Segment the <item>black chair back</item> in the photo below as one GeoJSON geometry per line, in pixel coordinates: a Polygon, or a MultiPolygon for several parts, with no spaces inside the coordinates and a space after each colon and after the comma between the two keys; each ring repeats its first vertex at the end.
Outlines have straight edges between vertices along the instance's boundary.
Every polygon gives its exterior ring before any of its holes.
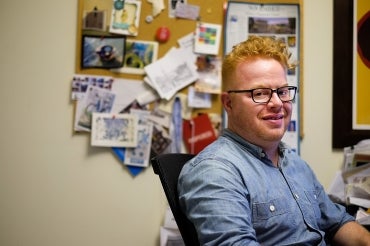
{"type": "Polygon", "coordinates": [[[188,246],[195,246],[200,245],[198,240],[196,231],[194,226],[187,218],[180,208],[178,196],[177,187],[178,177],[183,166],[187,161],[195,156],[190,154],[174,153],[169,154],[163,154],[156,156],[151,159],[151,163],[153,168],[154,173],[158,175],[160,179],[163,188],[170,207],[184,242],[188,246]]]}

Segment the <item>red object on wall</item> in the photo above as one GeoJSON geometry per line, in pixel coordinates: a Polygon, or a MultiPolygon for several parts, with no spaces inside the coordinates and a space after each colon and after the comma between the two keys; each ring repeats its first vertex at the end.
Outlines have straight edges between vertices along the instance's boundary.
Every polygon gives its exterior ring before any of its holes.
{"type": "Polygon", "coordinates": [[[190,120],[183,120],[183,138],[185,145],[187,149],[190,154],[197,154],[216,139],[215,131],[209,118],[208,114],[202,114],[190,120]]]}
{"type": "Polygon", "coordinates": [[[170,30],[166,27],[161,27],[157,29],[156,34],[156,40],[159,42],[163,43],[168,41],[170,37],[170,30]]]}

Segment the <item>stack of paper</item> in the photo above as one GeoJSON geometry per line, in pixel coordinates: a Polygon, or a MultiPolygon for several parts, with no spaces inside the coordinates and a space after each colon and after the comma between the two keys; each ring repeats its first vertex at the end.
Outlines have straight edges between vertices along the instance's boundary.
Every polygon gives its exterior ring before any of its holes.
{"type": "Polygon", "coordinates": [[[370,224],[370,215],[368,212],[370,208],[370,140],[363,140],[356,145],[350,146],[344,148],[344,159],[342,169],[336,176],[328,192],[329,196],[335,201],[348,205],[354,205],[359,207],[356,218],[360,224],[370,224]]]}
{"type": "Polygon", "coordinates": [[[175,246],[185,246],[183,240],[176,223],[172,213],[171,209],[168,207],[166,211],[164,224],[160,229],[160,246],[170,246],[168,245],[175,246]]]}

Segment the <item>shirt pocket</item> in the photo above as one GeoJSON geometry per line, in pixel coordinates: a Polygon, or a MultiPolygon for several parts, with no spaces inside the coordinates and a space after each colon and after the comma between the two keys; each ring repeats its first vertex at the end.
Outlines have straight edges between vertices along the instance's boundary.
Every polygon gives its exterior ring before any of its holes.
{"type": "Polygon", "coordinates": [[[256,222],[263,220],[267,220],[271,218],[272,217],[284,214],[289,213],[290,210],[286,200],[284,197],[279,197],[266,202],[256,202],[252,204],[253,221],[256,222]]]}
{"type": "MultiPolygon", "coordinates": [[[[257,237],[259,241],[272,242],[268,245],[277,245],[280,243],[275,240],[277,239],[276,235],[280,236],[277,238],[285,238],[284,243],[289,244],[297,241],[297,236],[295,233],[297,227],[300,222],[299,218],[297,216],[293,216],[295,213],[294,209],[296,209],[293,203],[283,196],[279,196],[271,199],[265,202],[256,202],[252,203],[252,221],[257,237]]],[[[295,202],[294,198],[292,202],[295,202]]]]}
{"type": "Polygon", "coordinates": [[[316,219],[321,217],[321,213],[318,200],[318,196],[314,190],[308,190],[304,191],[307,198],[310,204],[310,206],[313,210],[316,219]]]}

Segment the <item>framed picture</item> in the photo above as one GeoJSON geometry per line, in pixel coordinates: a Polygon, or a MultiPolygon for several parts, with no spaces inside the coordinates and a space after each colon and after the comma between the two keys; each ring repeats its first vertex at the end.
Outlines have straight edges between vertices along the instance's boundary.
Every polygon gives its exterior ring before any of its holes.
{"type": "MultiPolygon", "coordinates": [[[[355,6],[361,2],[367,2],[367,0],[334,0],[334,19],[333,28],[334,32],[333,41],[333,88],[332,143],[332,148],[341,148],[357,144],[359,141],[370,138],[370,128],[362,127],[355,127],[359,124],[354,124],[358,119],[353,117],[359,112],[364,115],[370,116],[370,109],[368,105],[363,105],[357,103],[355,99],[363,93],[368,96],[369,86],[367,82],[367,93],[365,89],[360,90],[356,85],[359,85],[358,76],[358,65],[357,61],[362,62],[357,58],[359,50],[358,43],[353,41],[358,39],[358,28],[361,23],[357,21],[357,12],[355,6]]],[[[361,21],[364,20],[359,15],[361,21]]],[[[368,39],[367,44],[370,43],[368,39]]]]}
{"type": "Polygon", "coordinates": [[[83,35],[82,40],[81,68],[102,68],[107,69],[114,68],[118,68],[123,66],[123,59],[125,52],[125,36],[101,36],[87,35],[83,35]]]}
{"type": "Polygon", "coordinates": [[[133,74],[145,74],[144,67],[150,64],[157,60],[158,52],[158,42],[150,41],[134,40],[126,39],[125,52],[123,67],[116,70],[117,72],[133,74]]]}

